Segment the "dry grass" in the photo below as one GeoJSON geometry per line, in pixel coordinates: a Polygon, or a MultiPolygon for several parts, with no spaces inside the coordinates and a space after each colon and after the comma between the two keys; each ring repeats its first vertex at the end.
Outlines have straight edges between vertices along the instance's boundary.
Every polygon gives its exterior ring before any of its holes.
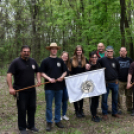
{"type": "MultiPolygon", "coordinates": [[[[67,113],[71,120],[67,121],[63,121],[63,123],[66,128],[62,129],[57,128],[53,123],[53,128],[51,132],[51,134],[134,134],[133,127],[134,129],[134,117],[127,113],[124,106],[124,113],[121,117],[121,119],[116,119],[109,115],[109,120],[107,121],[102,121],[99,123],[95,123],[91,121],[91,117],[89,109],[89,103],[88,99],[84,99],[84,110],[86,117],[81,119],[77,119],[74,114],[74,111],[73,104],[68,103],[68,113],[67,113]]],[[[0,77],[0,96],[1,94],[0,101],[0,134],[18,134],[17,121],[17,116],[16,101],[10,94],[9,96],[8,88],[6,82],[5,77],[0,77]]],[[[46,123],[45,116],[45,102],[43,86],[39,88],[37,88],[37,103],[36,122],[36,127],[40,130],[38,134],[44,134],[46,133],[45,128],[46,123]]],[[[101,109],[99,106],[98,112],[99,116],[103,116],[101,114],[101,109]]],[[[109,97],[109,106],[111,106],[111,102],[109,97]]]]}

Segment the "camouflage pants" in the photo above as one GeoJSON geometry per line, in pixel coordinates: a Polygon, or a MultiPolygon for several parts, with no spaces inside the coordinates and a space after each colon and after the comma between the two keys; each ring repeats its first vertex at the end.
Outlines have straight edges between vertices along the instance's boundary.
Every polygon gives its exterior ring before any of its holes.
{"type": "Polygon", "coordinates": [[[126,89],[127,82],[123,82],[119,81],[119,86],[118,99],[118,109],[121,109],[122,111],[123,107],[123,97],[125,94],[126,98],[126,106],[127,110],[131,110],[132,108],[132,95],[133,91],[132,93],[132,88],[128,89],[126,89]]]}

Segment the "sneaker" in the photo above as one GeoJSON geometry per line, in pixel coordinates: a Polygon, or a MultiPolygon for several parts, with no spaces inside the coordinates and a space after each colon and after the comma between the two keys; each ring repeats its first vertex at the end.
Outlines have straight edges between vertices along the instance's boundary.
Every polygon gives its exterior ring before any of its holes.
{"type": "Polygon", "coordinates": [[[64,128],[64,127],[61,122],[56,122],[55,125],[59,128],[64,128]]]}
{"type": "Polygon", "coordinates": [[[69,120],[69,116],[68,118],[65,114],[62,118],[63,118],[63,119],[68,121],[69,120]]]}
{"type": "Polygon", "coordinates": [[[28,134],[26,130],[20,130],[20,134],[28,134]]]}
{"type": "Polygon", "coordinates": [[[63,119],[61,115],[60,120],[64,120],[63,119]]]}
{"type": "Polygon", "coordinates": [[[100,122],[101,119],[97,116],[93,116],[92,119],[92,121],[96,122],[100,122]]]}
{"type": "Polygon", "coordinates": [[[33,132],[38,132],[40,131],[36,128],[35,127],[28,129],[33,132]]]}

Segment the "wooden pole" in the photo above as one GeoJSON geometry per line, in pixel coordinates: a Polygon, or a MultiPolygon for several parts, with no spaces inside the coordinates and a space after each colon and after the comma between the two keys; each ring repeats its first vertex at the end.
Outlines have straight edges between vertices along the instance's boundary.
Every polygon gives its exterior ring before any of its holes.
{"type": "MultiPolygon", "coordinates": [[[[30,86],[27,87],[22,89],[16,90],[16,92],[18,92],[28,89],[35,87],[39,86],[37,85],[39,84],[30,86]]],[[[40,85],[46,84],[51,82],[44,82],[46,83],[41,83],[40,85]]]]}

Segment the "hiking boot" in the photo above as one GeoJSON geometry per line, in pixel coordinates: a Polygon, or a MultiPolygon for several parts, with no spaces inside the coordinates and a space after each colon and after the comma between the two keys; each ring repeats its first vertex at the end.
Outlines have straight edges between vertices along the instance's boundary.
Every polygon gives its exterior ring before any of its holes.
{"type": "Polygon", "coordinates": [[[52,123],[51,122],[47,122],[46,127],[46,131],[51,131],[52,127],[52,123]]]}
{"type": "Polygon", "coordinates": [[[28,134],[26,130],[20,130],[20,134],[28,134]]]}
{"type": "Polygon", "coordinates": [[[120,118],[120,115],[118,114],[112,114],[112,116],[116,118],[120,118]]]}
{"type": "Polygon", "coordinates": [[[56,122],[55,125],[59,128],[64,128],[63,124],[60,122],[56,122]]]}
{"type": "Polygon", "coordinates": [[[85,117],[85,115],[83,111],[83,110],[84,109],[80,110],[79,114],[80,113],[82,117],[85,117]]]}
{"type": "Polygon", "coordinates": [[[96,122],[100,122],[101,119],[97,116],[93,116],[92,119],[92,121],[96,122]]]}
{"type": "Polygon", "coordinates": [[[32,128],[27,128],[31,131],[34,132],[38,132],[40,131],[36,128],[34,127],[32,128]]]}
{"type": "Polygon", "coordinates": [[[105,121],[108,120],[108,116],[107,115],[103,115],[102,119],[105,121]]]}
{"type": "Polygon", "coordinates": [[[81,118],[82,116],[79,111],[76,111],[75,113],[77,118],[81,118]]]}

